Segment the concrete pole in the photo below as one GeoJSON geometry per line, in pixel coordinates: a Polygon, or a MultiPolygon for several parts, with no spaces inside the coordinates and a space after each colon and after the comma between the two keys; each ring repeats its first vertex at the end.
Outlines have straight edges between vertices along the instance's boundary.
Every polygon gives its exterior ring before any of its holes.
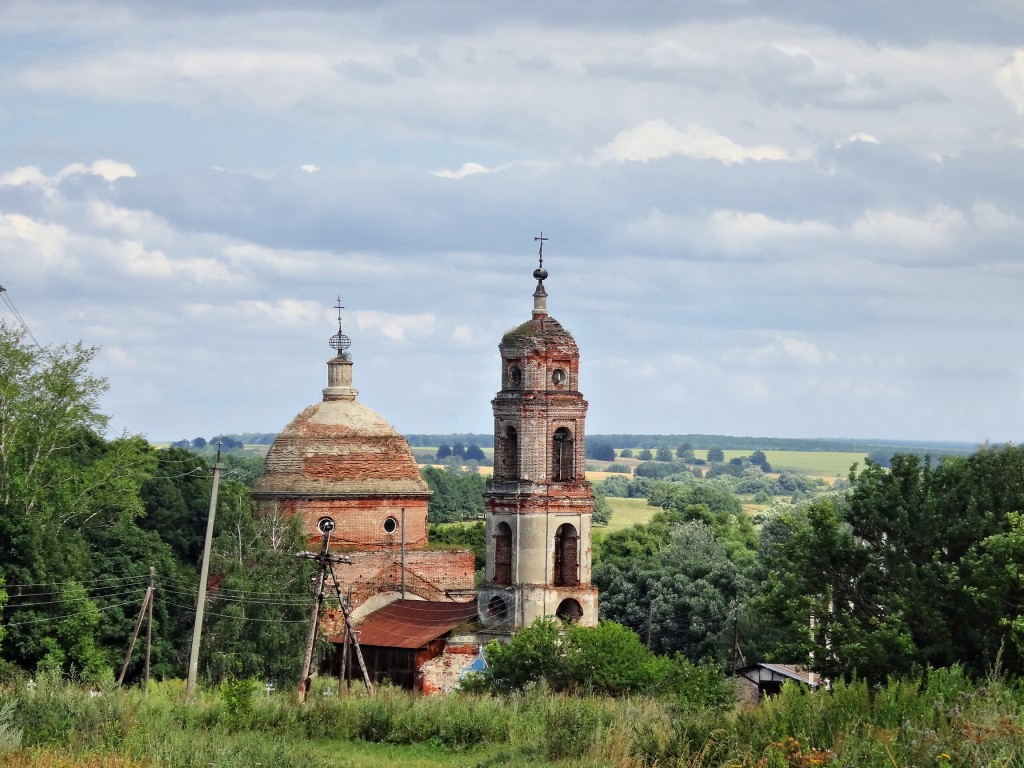
{"type": "Polygon", "coordinates": [[[220,443],[213,469],[213,481],[199,585],[195,618],[187,680],[186,693],[191,695],[195,693],[198,667],[198,658],[201,632],[204,614],[206,591],[208,577],[210,556],[216,509],[220,472],[222,468],[220,461],[220,443]]]}

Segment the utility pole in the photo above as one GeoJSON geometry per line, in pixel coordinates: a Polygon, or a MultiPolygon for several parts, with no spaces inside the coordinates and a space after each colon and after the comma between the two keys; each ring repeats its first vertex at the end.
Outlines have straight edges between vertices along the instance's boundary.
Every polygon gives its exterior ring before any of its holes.
{"type": "Polygon", "coordinates": [[[206,591],[209,569],[209,564],[217,500],[220,472],[222,468],[220,461],[220,443],[218,443],[217,455],[213,468],[213,481],[199,585],[186,689],[186,693],[191,695],[195,693],[198,668],[198,658],[201,632],[204,614],[206,591]]]}
{"type": "Polygon", "coordinates": [[[340,584],[334,572],[332,560],[327,560],[327,563],[343,615],[346,638],[351,640],[362,674],[364,685],[368,694],[371,696],[375,693],[369,676],[359,642],[352,628],[348,603],[342,599],[340,584]]]}
{"type": "Polygon", "coordinates": [[[150,566],[150,583],[149,581],[150,594],[148,608],[146,649],[144,671],[144,690],[148,690],[148,686],[150,675],[150,668],[152,641],[153,606],[155,598],[155,568],[150,566]]]}
{"type": "MultiPolygon", "coordinates": [[[[118,685],[122,685],[141,626],[143,620],[149,610],[151,617],[151,606],[154,588],[153,581],[153,569],[151,566],[150,571],[150,582],[145,593],[141,608],[132,632],[125,658],[118,679],[118,685]]],[[[149,658],[149,646],[147,641],[146,668],[146,681],[148,684],[149,658]]]]}
{"type": "Polygon", "coordinates": [[[329,520],[323,520],[320,525],[320,529],[323,535],[320,553],[316,558],[318,562],[318,569],[315,581],[315,591],[313,604],[311,608],[310,622],[305,651],[302,675],[300,679],[298,694],[300,703],[305,701],[311,684],[311,666],[320,613],[322,608],[325,577],[324,560],[327,556],[331,532],[334,528],[334,523],[329,520]]]}
{"type": "Polygon", "coordinates": [[[329,572],[345,622],[345,640],[351,642],[362,671],[364,683],[369,694],[373,695],[373,687],[368,674],[358,641],[351,629],[351,624],[347,601],[343,598],[340,585],[333,568],[335,563],[352,564],[349,557],[341,555],[331,555],[328,550],[330,535],[334,528],[334,523],[326,518],[319,524],[323,536],[320,553],[316,554],[308,552],[298,553],[298,557],[316,560],[318,564],[318,571],[315,580],[315,596],[311,609],[309,633],[307,639],[303,669],[298,692],[300,702],[304,702],[308,694],[311,681],[311,668],[327,573],[329,572]]]}

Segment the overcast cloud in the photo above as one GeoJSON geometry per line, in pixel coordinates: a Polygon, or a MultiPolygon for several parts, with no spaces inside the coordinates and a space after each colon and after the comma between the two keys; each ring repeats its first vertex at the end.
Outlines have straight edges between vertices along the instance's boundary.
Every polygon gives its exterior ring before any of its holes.
{"type": "Polygon", "coordinates": [[[545,231],[549,307],[581,344],[589,432],[696,432],[775,436],[1018,441],[1024,436],[1024,256],[1024,6],[1011,1],[871,0],[856,4],[789,2],[523,2],[507,9],[467,0],[356,2],[187,1],[79,2],[8,0],[0,13],[0,283],[43,344],[78,340],[101,347],[96,367],[112,384],[104,403],[116,426],[160,441],[238,431],[276,431],[321,394],[340,292],[362,400],[405,432],[488,431],[499,372],[496,344],[504,331],[530,316],[536,234],[545,231]]]}

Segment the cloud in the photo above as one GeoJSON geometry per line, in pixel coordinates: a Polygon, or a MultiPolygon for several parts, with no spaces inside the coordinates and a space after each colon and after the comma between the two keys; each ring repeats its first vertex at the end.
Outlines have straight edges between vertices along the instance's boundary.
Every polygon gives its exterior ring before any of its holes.
{"type": "Polygon", "coordinates": [[[434,172],[434,175],[441,178],[454,179],[461,179],[471,175],[483,173],[489,173],[492,171],[479,163],[467,162],[462,165],[457,171],[445,170],[434,172]]]}
{"type": "Polygon", "coordinates": [[[723,352],[721,356],[724,363],[756,368],[771,367],[783,363],[815,367],[836,362],[838,357],[833,352],[820,350],[817,345],[808,340],[796,337],[777,335],[767,344],[757,347],[746,347],[730,349],[723,352]]]}
{"type": "Polygon", "coordinates": [[[408,336],[428,336],[434,333],[436,325],[436,316],[432,313],[428,313],[413,315],[400,314],[376,311],[358,311],[353,314],[358,328],[363,331],[376,331],[388,338],[394,340],[406,340],[408,336]]]}
{"type": "Polygon", "coordinates": [[[95,176],[110,182],[123,178],[133,178],[137,175],[135,170],[128,164],[110,159],[98,159],[89,164],[76,163],[66,166],[53,175],[46,175],[36,166],[24,166],[0,174],[0,186],[13,186],[28,185],[47,190],[51,190],[64,180],[83,175],[95,176]]]}
{"type": "Polygon", "coordinates": [[[663,118],[646,122],[634,128],[620,132],[610,143],[597,151],[594,157],[595,162],[645,162],[677,155],[696,158],[717,160],[727,165],[753,160],[792,160],[791,154],[779,147],[770,145],[743,147],[729,139],[694,123],[682,130],[670,125],[663,118]]]}
{"type": "Polygon", "coordinates": [[[923,214],[915,214],[898,210],[868,210],[850,227],[850,235],[865,243],[899,248],[905,251],[928,251],[933,257],[937,250],[950,246],[963,231],[965,224],[964,213],[948,206],[935,206],[923,214]]]}
{"type": "Polygon", "coordinates": [[[1024,114],[1024,50],[1015,50],[1010,61],[998,70],[994,78],[994,84],[1001,94],[1013,104],[1018,114],[1024,114]]]}

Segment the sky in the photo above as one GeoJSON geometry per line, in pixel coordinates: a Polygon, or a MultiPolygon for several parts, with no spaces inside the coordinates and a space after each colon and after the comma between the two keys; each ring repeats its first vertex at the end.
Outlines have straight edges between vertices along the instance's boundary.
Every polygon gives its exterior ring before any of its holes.
{"type": "MultiPolygon", "coordinates": [[[[544,232],[549,312],[574,334],[581,349],[581,390],[589,402],[587,432],[1016,442],[1024,438],[1024,4],[1016,0],[864,0],[854,3],[766,0],[482,3],[475,0],[134,0],[130,2],[3,0],[0,13],[0,283],[40,343],[99,346],[93,370],[110,381],[102,403],[114,429],[161,441],[238,432],[276,432],[322,395],[339,294],[361,400],[405,433],[489,432],[500,371],[497,345],[503,333],[530,317],[538,234],[544,232]]],[[[16,322],[1,303],[0,320],[16,322]]]]}

